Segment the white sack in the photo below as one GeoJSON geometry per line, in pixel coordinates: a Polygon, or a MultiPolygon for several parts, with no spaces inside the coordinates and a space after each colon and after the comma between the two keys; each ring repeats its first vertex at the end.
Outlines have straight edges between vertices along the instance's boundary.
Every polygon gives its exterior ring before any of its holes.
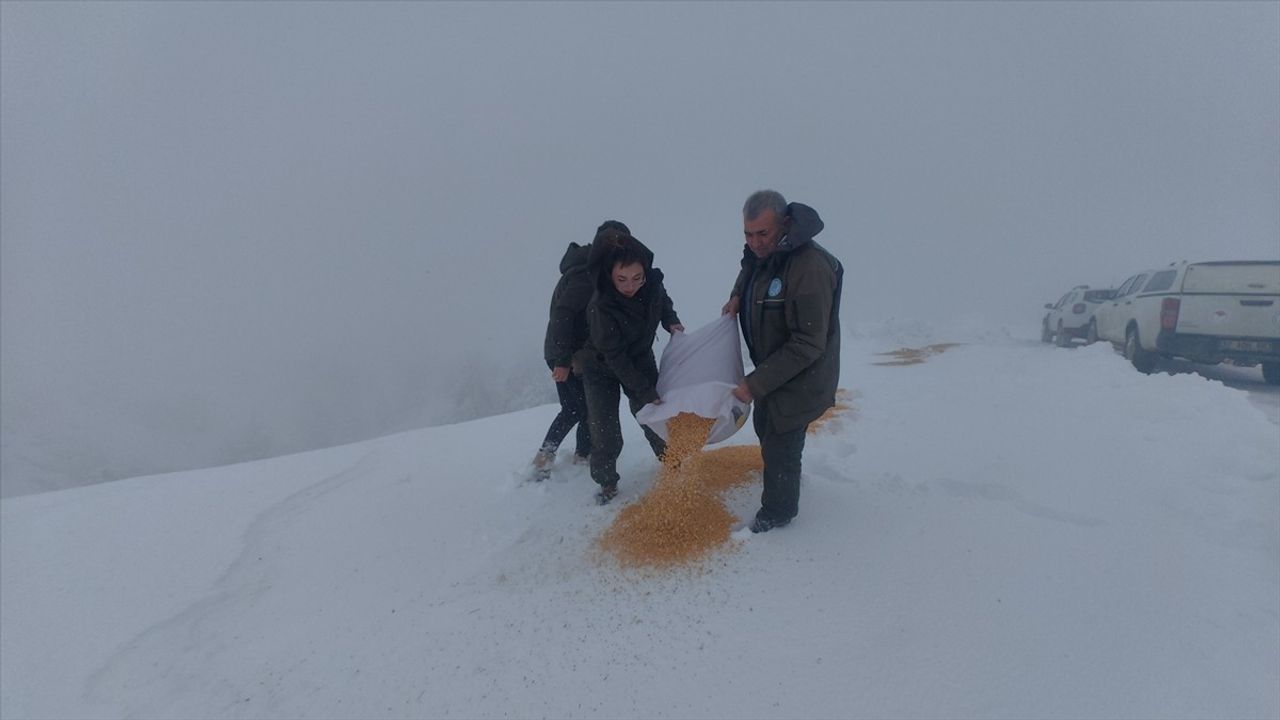
{"type": "Polygon", "coordinates": [[[638,411],[635,418],[666,440],[668,420],[683,412],[715,419],[706,442],[713,443],[727,439],[745,424],[751,406],[732,397],[732,391],[744,377],[741,348],[736,317],[725,315],[693,332],[678,333],[672,336],[662,355],[656,389],[662,401],[659,405],[648,404],[638,411]]]}

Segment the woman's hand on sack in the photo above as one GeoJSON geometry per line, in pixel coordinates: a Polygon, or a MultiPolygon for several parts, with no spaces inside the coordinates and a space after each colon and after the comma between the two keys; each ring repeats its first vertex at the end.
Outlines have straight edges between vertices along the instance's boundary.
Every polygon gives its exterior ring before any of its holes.
{"type": "Polygon", "coordinates": [[[739,296],[733,296],[722,308],[722,315],[730,314],[735,316],[739,311],[739,296]]]}
{"type": "Polygon", "coordinates": [[[748,403],[752,402],[753,397],[744,379],[738,385],[732,392],[732,395],[741,402],[748,403]]]}
{"type": "Polygon", "coordinates": [[[660,398],[656,398],[649,404],[656,405],[661,405],[663,402],[661,398],[659,397],[660,398]]]}
{"type": "Polygon", "coordinates": [[[681,333],[684,332],[685,327],[681,324],[675,324],[670,327],[669,333],[673,335],[677,333],[681,333]]]}
{"type": "Polygon", "coordinates": [[[558,366],[552,370],[552,376],[555,382],[559,383],[564,382],[568,379],[570,372],[570,367],[558,366]]]}

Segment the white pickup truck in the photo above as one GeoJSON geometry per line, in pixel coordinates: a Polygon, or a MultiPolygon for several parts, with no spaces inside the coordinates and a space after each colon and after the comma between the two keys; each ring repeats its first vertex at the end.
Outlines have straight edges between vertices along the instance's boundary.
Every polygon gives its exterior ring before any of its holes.
{"type": "Polygon", "coordinates": [[[1195,362],[1213,364],[1227,361],[1237,365],[1261,365],[1266,382],[1280,385],[1280,261],[1179,263],[1133,275],[1118,287],[1114,298],[1102,304],[1096,312],[1097,335],[1117,346],[1140,372],[1151,373],[1161,357],[1179,357],[1195,362]]]}

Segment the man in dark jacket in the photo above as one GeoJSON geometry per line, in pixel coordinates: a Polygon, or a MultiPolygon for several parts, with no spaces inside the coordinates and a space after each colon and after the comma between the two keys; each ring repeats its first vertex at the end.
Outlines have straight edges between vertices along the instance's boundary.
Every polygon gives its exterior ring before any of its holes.
{"type": "MultiPolygon", "coordinates": [[[[548,479],[558,449],[570,430],[577,426],[574,463],[586,463],[591,451],[585,392],[580,376],[571,371],[573,354],[585,345],[588,333],[586,310],[596,285],[588,269],[590,247],[571,242],[560,263],[561,276],[553,291],[544,343],[544,358],[555,382],[561,409],[552,422],[533,462],[535,481],[548,479]]],[[[607,228],[630,234],[625,224],[610,219],[597,228],[597,234],[607,228]]]]}
{"type": "MultiPolygon", "coordinates": [[[[683,328],[664,287],[662,271],[653,267],[653,253],[626,231],[602,228],[592,243],[588,264],[597,285],[587,311],[589,333],[586,346],[575,355],[575,368],[581,372],[586,392],[592,447],[590,463],[592,478],[601,486],[596,499],[603,505],[616,495],[619,476],[615,465],[623,445],[619,413],[620,394],[626,393],[633,416],[645,403],[660,402],[656,389],[658,370],[652,347],[659,323],[671,333],[682,332],[683,328]]],[[[666,450],[665,442],[649,428],[643,426],[643,431],[655,455],[660,457],[666,450]]]]}
{"type": "Polygon", "coordinates": [[[750,526],[751,532],[764,532],[787,524],[797,515],[802,454],[808,425],[833,404],[838,383],[840,333],[839,314],[843,269],[838,260],[812,239],[825,227],[817,212],[804,204],[786,202],[782,195],[770,189],[751,194],[744,206],[744,247],[741,269],[724,312],[738,312],[740,326],[755,368],[733,392],[739,400],[755,403],[754,425],[760,441],[764,463],[762,505],[750,526]]]}

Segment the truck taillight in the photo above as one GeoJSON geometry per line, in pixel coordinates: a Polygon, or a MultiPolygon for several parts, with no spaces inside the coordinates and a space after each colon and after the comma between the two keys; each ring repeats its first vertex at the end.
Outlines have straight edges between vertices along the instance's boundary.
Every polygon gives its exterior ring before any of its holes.
{"type": "Polygon", "coordinates": [[[1175,330],[1177,323],[1180,306],[1180,299],[1171,297],[1167,297],[1162,300],[1160,317],[1161,319],[1161,328],[1165,330],[1175,330]]]}
{"type": "Polygon", "coordinates": [[[1072,312],[1075,314],[1083,314],[1086,310],[1086,303],[1076,303],[1073,305],[1072,312]]]}

